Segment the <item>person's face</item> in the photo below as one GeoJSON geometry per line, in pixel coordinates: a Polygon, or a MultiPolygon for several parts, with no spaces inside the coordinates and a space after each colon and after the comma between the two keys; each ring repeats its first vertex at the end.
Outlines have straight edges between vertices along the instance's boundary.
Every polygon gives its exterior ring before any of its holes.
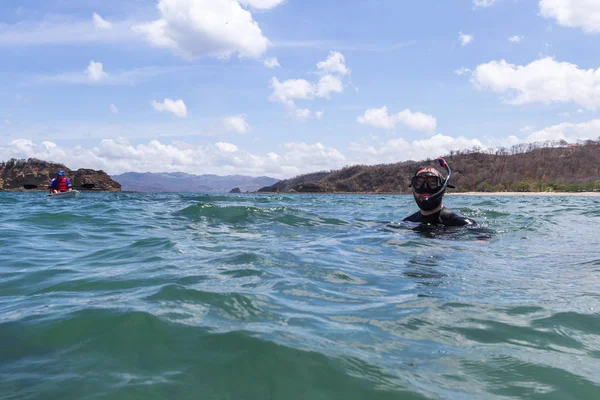
{"type": "Polygon", "coordinates": [[[414,194],[422,195],[425,194],[432,194],[438,191],[441,187],[443,183],[441,178],[436,170],[432,169],[425,169],[417,171],[416,175],[411,179],[411,185],[414,194]]]}

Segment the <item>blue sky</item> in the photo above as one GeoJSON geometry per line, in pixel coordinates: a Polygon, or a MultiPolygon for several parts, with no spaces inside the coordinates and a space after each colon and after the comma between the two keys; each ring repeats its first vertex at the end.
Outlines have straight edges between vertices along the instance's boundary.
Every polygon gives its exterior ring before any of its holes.
{"type": "Polygon", "coordinates": [[[587,0],[368,0],[2,0],[0,8],[0,159],[33,157],[65,163],[69,168],[98,168],[114,174],[130,171],[182,171],[190,173],[265,175],[281,178],[356,164],[373,164],[440,156],[453,149],[504,146],[531,141],[594,139],[600,136],[600,3],[587,0]]]}

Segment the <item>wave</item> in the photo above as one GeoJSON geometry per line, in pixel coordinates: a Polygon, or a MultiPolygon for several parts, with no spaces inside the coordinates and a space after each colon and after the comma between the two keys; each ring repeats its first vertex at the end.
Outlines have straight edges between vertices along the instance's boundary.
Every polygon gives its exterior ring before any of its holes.
{"type": "Polygon", "coordinates": [[[0,325],[0,340],[3,344],[0,361],[0,390],[5,398],[26,398],[35,397],[73,399],[98,397],[119,398],[142,397],[146,398],[187,397],[192,393],[205,398],[243,398],[308,399],[321,398],[366,399],[425,398],[419,392],[411,391],[396,377],[376,366],[361,360],[288,347],[243,331],[215,333],[208,329],[170,323],[145,312],[96,309],[72,313],[61,318],[38,323],[35,329],[29,329],[26,322],[17,322],[0,325]]]}
{"type": "Polygon", "coordinates": [[[345,225],[349,225],[349,222],[337,218],[323,217],[316,215],[309,215],[302,211],[284,206],[265,208],[243,205],[230,205],[224,206],[211,203],[198,203],[178,211],[174,212],[174,216],[180,216],[195,221],[206,220],[216,222],[235,223],[239,224],[251,222],[271,222],[275,221],[286,225],[295,226],[345,225]]]}

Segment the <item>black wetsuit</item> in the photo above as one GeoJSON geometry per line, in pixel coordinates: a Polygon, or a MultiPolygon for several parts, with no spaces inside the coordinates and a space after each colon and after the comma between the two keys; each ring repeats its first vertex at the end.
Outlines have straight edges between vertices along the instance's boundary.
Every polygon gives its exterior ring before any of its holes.
{"type": "Polygon", "coordinates": [[[403,221],[414,222],[426,223],[433,224],[442,224],[448,226],[454,226],[475,225],[477,221],[463,216],[450,210],[450,209],[444,207],[439,212],[429,215],[422,215],[420,211],[417,212],[405,218],[403,221]]]}

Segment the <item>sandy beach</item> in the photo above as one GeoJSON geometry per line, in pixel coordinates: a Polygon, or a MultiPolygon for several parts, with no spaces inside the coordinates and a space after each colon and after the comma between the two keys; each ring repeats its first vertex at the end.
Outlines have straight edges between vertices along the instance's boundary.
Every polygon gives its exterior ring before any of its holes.
{"type": "Polygon", "coordinates": [[[464,192],[460,193],[447,193],[447,195],[456,196],[535,196],[556,197],[560,196],[579,197],[600,197],[600,192],[464,192]]]}

